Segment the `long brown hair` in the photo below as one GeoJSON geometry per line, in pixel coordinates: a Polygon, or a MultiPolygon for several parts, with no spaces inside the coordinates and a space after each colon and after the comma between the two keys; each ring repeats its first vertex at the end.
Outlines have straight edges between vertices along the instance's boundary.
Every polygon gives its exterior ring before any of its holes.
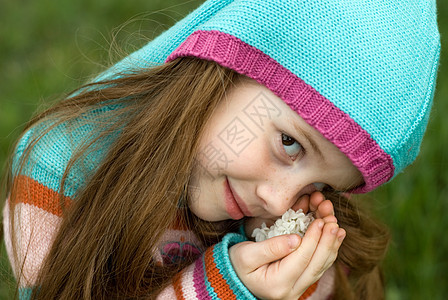
{"type": "MultiPolygon", "coordinates": [[[[87,299],[153,297],[165,286],[173,276],[189,262],[167,267],[158,266],[153,259],[153,252],[162,235],[173,223],[179,212],[179,200],[188,197],[187,185],[195,159],[199,139],[210,116],[231,87],[244,77],[215,63],[193,58],[182,58],[160,66],[127,74],[115,79],[85,86],[65,100],[33,119],[28,127],[47,123],[52,125],[34,139],[21,161],[22,167],[35,144],[53,128],[63,123],[69,124],[92,111],[104,109],[108,111],[95,120],[86,119],[86,122],[95,122],[96,130],[90,134],[69,162],[60,187],[60,203],[65,209],[62,223],[38,276],[38,288],[33,293],[33,299],[87,299]],[[76,195],[67,209],[63,196],[70,169],[94,150],[106,146],[108,150],[102,162],[76,195]]],[[[336,298],[343,299],[361,296],[365,299],[378,299],[378,294],[373,295],[370,291],[383,286],[378,267],[387,245],[387,238],[384,229],[344,198],[334,198],[336,215],[342,227],[347,230],[347,236],[340,250],[337,265],[345,266],[349,273],[338,270],[336,284],[336,298]]],[[[192,227],[206,246],[216,243],[225,232],[219,229],[238,226],[237,222],[228,221],[225,227],[220,223],[211,223],[200,220],[185,209],[182,216],[192,227]]],[[[21,200],[14,198],[15,183],[11,181],[10,216],[14,216],[14,204],[21,200]]]]}
{"type": "Polygon", "coordinates": [[[389,231],[386,226],[368,214],[369,210],[365,202],[367,199],[354,197],[351,199],[342,194],[331,192],[325,193],[327,199],[331,200],[333,204],[336,218],[340,227],[346,229],[346,236],[339,250],[336,264],[335,299],[343,299],[347,300],[356,299],[380,300],[385,298],[384,280],[381,268],[381,264],[385,256],[388,246],[390,238],[389,231]]]}

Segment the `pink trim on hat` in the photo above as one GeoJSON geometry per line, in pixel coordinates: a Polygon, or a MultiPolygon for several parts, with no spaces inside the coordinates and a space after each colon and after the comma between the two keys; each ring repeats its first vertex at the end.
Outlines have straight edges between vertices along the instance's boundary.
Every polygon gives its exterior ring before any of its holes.
{"type": "Polygon", "coordinates": [[[191,56],[214,61],[225,67],[232,69],[253,79],[264,85],[283,100],[309,124],[318,130],[321,134],[335,145],[347,156],[363,175],[365,184],[355,189],[351,193],[364,193],[372,190],[386,182],[393,176],[394,168],[392,159],[371,137],[369,133],[362,128],[351,118],[304,81],[263,52],[231,35],[217,31],[197,31],[192,34],[165,60],[170,61],[182,56],[191,56]]]}

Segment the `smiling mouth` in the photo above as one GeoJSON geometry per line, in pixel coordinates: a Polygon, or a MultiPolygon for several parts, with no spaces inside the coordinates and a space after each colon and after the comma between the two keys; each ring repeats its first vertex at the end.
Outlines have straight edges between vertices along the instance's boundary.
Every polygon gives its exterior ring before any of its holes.
{"type": "Polygon", "coordinates": [[[244,217],[244,214],[241,209],[237,202],[231,189],[227,178],[226,176],[226,180],[224,182],[225,202],[226,211],[231,218],[235,220],[238,220],[244,217]]]}
{"type": "Polygon", "coordinates": [[[251,212],[248,209],[244,202],[232,188],[229,182],[227,176],[226,179],[224,183],[225,187],[225,189],[226,209],[231,218],[232,218],[237,220],[242,218],[245,216],[252,216],[251,212]]]}

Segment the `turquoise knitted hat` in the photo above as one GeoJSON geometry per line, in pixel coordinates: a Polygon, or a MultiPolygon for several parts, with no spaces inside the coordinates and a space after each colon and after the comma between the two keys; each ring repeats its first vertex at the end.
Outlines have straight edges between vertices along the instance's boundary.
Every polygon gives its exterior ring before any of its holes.
{"type": "Polygon", "coordinates": [[[367,192],[390,180],[414,160],[418,153],[429,115],[434,93],[440,50],[440,38],[437,25],[435,0],[380,0],[376,1],[344,0],[209,0],[155,39],[117,64],[98,79],[103,79],[112,75],[130,69],[151,67],[184,56],[192,56],[213,61],[255,79],[281,98],[309,124],[340,149],[362,173],[365,184],[352,192],[367,192]]]}

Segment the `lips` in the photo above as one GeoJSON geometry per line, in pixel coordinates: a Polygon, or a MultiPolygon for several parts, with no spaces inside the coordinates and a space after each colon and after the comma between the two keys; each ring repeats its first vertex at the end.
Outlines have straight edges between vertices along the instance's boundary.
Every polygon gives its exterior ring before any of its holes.
{"type": "Polygon", "coordinates": [[[251,214],[244,202],[232,188],[226,176],[226,180],[224,182],[225,200],[226,210],[230,217],[233,219],[237,220],[242,218],[245,216],[251,216],[251,214]]]}

